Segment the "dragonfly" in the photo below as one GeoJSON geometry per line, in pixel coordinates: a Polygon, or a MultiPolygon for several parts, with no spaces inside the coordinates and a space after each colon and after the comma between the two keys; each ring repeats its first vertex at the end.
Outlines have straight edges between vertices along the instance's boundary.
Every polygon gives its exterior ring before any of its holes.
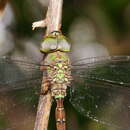
{"type": "MultiPolygon", "coordinates": [[[[73,107],[82,115],[100,123],[116,127],[122,130],[129,130],[130,110],[130,56],[108,56],[85,58],[76,60],[71,62],[68,53],[70,50],[70,44],[64,35],[59,32],[53,32],[45,38],[41,46],[40,51],[47,54],[46,55],[41,62],[38,62],[26,57],[18,57],[4,56],[0,58],[0,109],[0,120],[4,120],[6,123],[2,124],[12,124],[7,122],[11,122],[12,119],[7,118],[10,110],[16,108],[16,102],[22,106],[25,102],[26,106],[30,102],[34,108],[34,103],[37,97],[35,92],[39,92],[39,89],[42,83],[43,89],[42,94],[46,94],[47,91],[51,91],[51,95],[55,99],[57,104],[56,111],[56,122],[58,130],[61,128],[64,130],[66,129],[66,124],[65,113],[63,103],[64,98],[68,95],[69,96],[69,100],[73,107]],[[44,75],[45,79],[43,82],[42,80],[44,75]],[[7,105],[3,105],[5,101],[7,105]],[[7,104],[11,101],[10,105],[7,104]],[[11,100],[15,100],[15,103],[11,100]]],[[[8,125],[0,125],[0,130],[5,130],[8,125]]],[[[24,122],[18,122],[13,124],[13,126],[19,125],[24,122]]]]}

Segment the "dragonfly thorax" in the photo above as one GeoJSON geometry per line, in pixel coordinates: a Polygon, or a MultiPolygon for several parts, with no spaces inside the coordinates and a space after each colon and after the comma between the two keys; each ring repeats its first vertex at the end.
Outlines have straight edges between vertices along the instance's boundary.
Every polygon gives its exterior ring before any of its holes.
{"type": "Polygon", "coordinates": [[[48,54],[48,55],[45,60],[45,64],[49,65],[47,69],[47,76],[49,80],[51,85],[51,89],[52,95],[53,96],[57,98],[58,97],[62,97],[66,96],[66,90],[68,85],[69,85],[72,78],[71,78],[70,61],[70,60],[67,54],[66,54],[62,52],[58,51],[53,53],[48,54]]]}
{"type": "Polygon", "coordinates": [[[70,67],[65,64],[67,63],[56,63],[56,64],[50,67],[48,67],[48,76],[50,80],[51,78],[51,83],[54,84],[54,83],[61,84],[69,84],[70,80],[69,81],[70,73],[70,67]]]}

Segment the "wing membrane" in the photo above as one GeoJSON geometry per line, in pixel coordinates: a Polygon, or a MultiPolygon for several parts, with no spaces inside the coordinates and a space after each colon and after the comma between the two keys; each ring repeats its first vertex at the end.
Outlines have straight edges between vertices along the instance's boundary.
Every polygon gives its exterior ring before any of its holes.
{"type": "Polygon", "coordinates": [[[35,62],[30,61],[29,59],[20,57],[16,58],[6,57],[1,57],[0,60],[0,91],[6,90],[17,89],[28,87],[40,86],[42,78],[43,73],[40,70],[40,64],[39,64],[35,62]]]}
{"type": "Polygon", "coordinates": [[[97,80],[107,82],[115,83],[121,85],[123,85],[129,87],[130,85],[130,57],[128,56],[120,57],[122,56],[116,57],[112,57],[108,56],[110,57],[105,57],[86,59],[80,60],[72,66],[72,70],[74,75],[79,76],[83,78],[88,78],[94,80],[94,79],[97,80]]]}
{"type": "Polygon", "coordinates": [[[130,57],[103,57],[99,58],[85,59],[75,62],[72,67],[72,71],[73,79],[71,91],[71,96],[70,100],[72,104],[79,112],[85,116],[95,120],[98,121],[102,122],[106,124],[115,126],[120,128],[127,129],[129,128],[130,112],[130,57]]]}

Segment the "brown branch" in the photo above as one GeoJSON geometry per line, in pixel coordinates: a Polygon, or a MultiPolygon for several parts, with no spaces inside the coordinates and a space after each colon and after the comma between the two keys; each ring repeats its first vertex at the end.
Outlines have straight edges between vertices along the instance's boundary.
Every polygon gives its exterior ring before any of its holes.
{"type": "Polygon", "coordinates": [[[47,94],[43,96],[42,94],[39,99],[39,103],[37,113],[35,124],[34,130],[47,130],[48,124],[50,113],[52,102],[52,98],[50,92],[47,93],[47,94]]]}
{"type": "MultiPolygon", "coordinates": [[[[47,35],[54,31],[60,31],[61,25],[62,10],[63,0],[50,0],[46,17],[46,19],[38,22],[33,23],[33,25],[32,26],[34,30],[37,27],[45,27],[46,25],[47,29],[46,34],[47,35]]],[[[41,95],[40,98],[38,107],[36,120],[35,122],[35,126],[34,130],[47,130],[48,126],[48,124],[50,113],[52,101],[51,93],[49,92],[44,96],[41,95]]]]}
{"type": "Polygon", "coordinates": [[[32,23],[32,30],[36,29],[34,28],[42,27],[46,27],[47,26],[46,22],[46,18],[45,20],[43,20],[35,22],[32,23]]]}
{"type": "Polygon", "coordinates": [[[56,31],[60,31],[61,27],[61,23],[62,13],[63,0],[50,0],[50,3],[49,4],[47,13],[46,18],[47,19],[43,20],[32,23],[32,27],[34,31],[35,28],[42,27],[47,27],[47,32],[45,33],[49,34],[51,32],[56,31]]]}
{"type": "Polygon", "coordinates": [[[47,34],[49,34],[51,32],[55,31],[59,31],[61,26],[62,11],[63,1],[64,0],[50,0],[50,3],[48,8],[47,17],[47,34]]]}

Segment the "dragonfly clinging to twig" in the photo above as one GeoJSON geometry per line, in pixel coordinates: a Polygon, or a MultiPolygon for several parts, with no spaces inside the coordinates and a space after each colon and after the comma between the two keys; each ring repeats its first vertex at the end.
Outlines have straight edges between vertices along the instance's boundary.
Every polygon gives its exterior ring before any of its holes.
{"type": "Polygon", "coordinates": [[[64,98],[67,94],[66,90],[69,86],[69,91],[70,101],[74,108],[83,115],[88,117],[96,121],[117,127],[125,130],[129,128],[130,102],[130,56],[117,56],[97,57],[80,59],[76,61],[71,63],[68,54],[70,50],[70,45],[65,36],[64,36],[59,32],[54,32],[46,36],[42,44],[40,51],[46,53],[46,56],[42,62],[43,63],[38,63],[31,60],[31,59],[19,57],[0,57],[0,92],[7,92],[15,90],[33,88],[39,87],[42,82],[43,89],[42,94],[46,94],[47,91],[50,91],[52,96],[56,99],[57,105],[56,112],[57,130],[66,130],[66,121],[64,108],[63,103],[64,98]],[[43,83],[42,81],[43,73],[46,78],[43,83]]]}

